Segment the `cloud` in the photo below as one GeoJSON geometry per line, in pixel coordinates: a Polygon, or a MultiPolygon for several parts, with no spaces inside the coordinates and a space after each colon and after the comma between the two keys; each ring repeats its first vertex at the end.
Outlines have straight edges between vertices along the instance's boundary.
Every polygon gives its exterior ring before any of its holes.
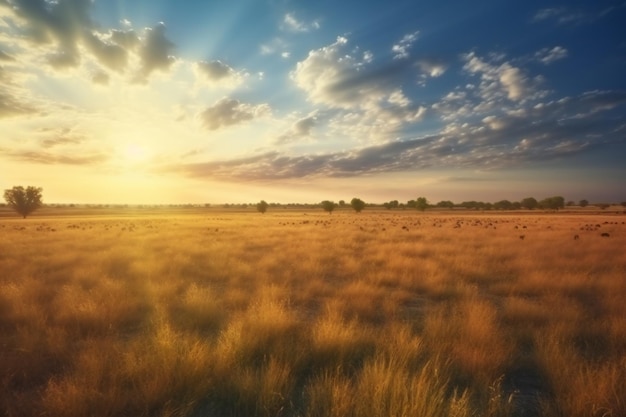
{"type": "MultiPolygon", "coordinates": [[[[13,92],[9,90],[4,92],[0,90],[0,119],[3,118],[8,117],[35,113],[37,111],[35,107],[24,102],[16,95],[11,93],[13,92]]],[[[2,81],[2,77],[0,75],[0,81],[2,81]]]]}
{"type": "Polygon", "coordinates": [[[141,59],[141,67],[138,81],[144,81],[154,70],[167,70],[175,61],[174,57],[170,54],[174,48],[174,44],[167,39],[165,35],[166,28],[164,24],[160,23],[154,27],[145,29],[145,40],[139,51],[139,55],[141,59]]]}
{"type": "Polygon", "coordinates": [[[0,50],[0,61],[4,61],[6,62],[11,61],[15,61],[15,59],[13,57],[6,53],[0,50]]]}
{"type": "Polygon", "coordinates": [[[407,34],[397,43],[392,46],[392,51],[394,54],[394,59],[401,59],[408,58],[409,54],[409,50],[418,38],[419,34],[419,30],[411,33],[407,34]]]}
{"type": "Polygon", "coordinates": [[[299,139],[311,137],[313,128],[317,126],[319,123],[318,111],[314,111],[309,114],[295,121],[287,131],[279,136],[274,141],[275,144],[285,144],[299,139]]]}
{"type": "Polygon", "coordinates": [[[530,106],[526,110],[487,116],[472,123],[457,124],[452,122],[436,134],[403,140],[394,140],[349,151],[341,151],[307,155],[290,155],[275,151],[247,157],[221,161],[177,165],[165,168],[192,177],[205,177],[235,181],[268,180],[309,177],[347,177],[388,172],[413,171],[431,168],[503,169],[534,161],[547,161],[568,157],[593,148],[609,148],[626,144],[623,122],[619,118],[611,117],[610,111],[618,111],[626,105],[626,92],[614,91],[592,91],[579,96],[530,106]]]}
{"type": "Polygon", "coordinates": [[[207,62],[202,61],[195,64],[196,73],[204,80],[213,85],[219,85],[233,87],[239,85],[243,80],[246,75],[236,71],[231,67],[218,60],[207,62]]]}
{"type": "MultiPolygon", "coordinates": [[[[3,2],[8,11],[5,17],[14,38],[20,41],[15,43],[24,52],[29,48],[29,53],[41,56],[54,70],[66,70],[80,66],[83,62],[96,63],[108,69],[121,73],[128,71],[132,62],[138,61],[139,68],[133,68],[137,73],[135,81],[146,82],[151,73],[157,70],[167,71],[174,61],[172,54],[175,45],[165,37],[165,27],[162,23],[144,30],[140,37],[127,23],[124,30],[103,30],[90,18],[94,2],[90,0],[12,0],[3,2]]],[[[15,58],[19,59],[20,51],[15,51],[15,58]]]]}
{"type": "Polygon", "coordinates": [[[49,165],[73,165],[78,166],[99,164],[104,162],[109,158],[104,154],[98,153],[75,155],[70,155],[38,150],[36,151],[23,150],[17,151],[4,149],[0,148],[0,151],[7,157],[11,159],[29,163],[49,165]]]}
{"type": "Polygon", "coordinates": [[[418,60],[416,64],[422,73],[426,76],[435,78],[440,76],[444,74],[448,67],[443,61],[435,59],[429,58],[431,59],[422,59],[418,60]]]}
{"type": "Polygon", "coordinates": [[[552,48],[544,48],[539,51],[535,55],[535,59],[536,59],[546,65],[552,64],[554,62],[558,60],[564,59],[568,55],[568,51],[564,48],[559,46],[556,46],[552,48]]]}
{"type": "Polygon", "coordinates": [[[533,22],[537,22],[551,20],[555,21],[560,24],[571,23],[578,23],[588,18],[587,15],[580,11],[575,11],[565,7],[557,7],[555,8],[545,8],[538,10],[535,14],[532,19],[533,22]]]}
{"type": "Polygon", "coordinates": [[[532,80],[519,68],[514,66],[509,62],[498,62],[499,57],[490,61],[484,59],[479,57],[473,52],[463,55],[464,65],[464,70],[471,74],[475,74],[480,75],[481,79],[479,86],[479,91],[481,96],[488,104],[492,105],[500,98],[505,97],[511,101],[517,102],[538,97],[546,93],[537,88],[538,80],[532,80]]]}
{"type": "Polygon", "coordinates": [[[206,129],[211,130],[216,130],[225,127],[242,123],[260,117],[267,115],[271,113],[270,107],[267,104],[253,105],[242,103],[235,99],[227,98],[223,98],[213,105],[204,110],[200,115],[201,122],[206,129]]]}
{"type": "Polygon", "coordinates": [[[49,132],[48,137],[42,140],[40,144],[44,149],[48,149],[61,146],[70,145],[77,145],[85,142],[86,137],[73,133],[71,128],[62,128],[58,129],[45,130],[45,132],[49,132]]]}
{"type": "Polygon", "coordinates": [[[312,30],[316,30],[321,27],[319,21],[315,20],[309,23],[297,19],[294,13],[287,13],[284,17],[282,22],[281,29],[286,31],[293,32],[308,32],[312,30]]]}

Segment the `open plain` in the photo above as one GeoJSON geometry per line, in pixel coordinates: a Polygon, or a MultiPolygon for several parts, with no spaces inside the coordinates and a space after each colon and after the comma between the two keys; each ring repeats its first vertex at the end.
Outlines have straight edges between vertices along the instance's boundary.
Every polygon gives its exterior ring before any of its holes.
{"type": "Polygon", "coordinates": [[[200,209],[174,212],[159,211],[43,212],[28,219],[0,216],[0,414],[7,416],[364,416],[625,416],[626,410],[626,215],[619,213],[593,214],[522,212],[472,212],[362,211],[337,210],[333,212],[272,209],[267,212],[200,209]]]}

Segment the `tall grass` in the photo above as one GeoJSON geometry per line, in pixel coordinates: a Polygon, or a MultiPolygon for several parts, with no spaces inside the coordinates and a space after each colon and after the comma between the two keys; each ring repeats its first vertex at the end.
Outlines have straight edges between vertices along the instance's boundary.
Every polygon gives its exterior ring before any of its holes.
{"type": "Polygon", "coordinates": [[[626,416],[626,282],[625,227],[620,216],[423,214],[414,212],[306,213],[285,211],[265,213],[198,213],[186,215],[35,217],[26,220],[0,219],[0,412],[6,416],[106,416],[457,416],[626,416]],[[601,224],[599,231],[579,230],[588,223],[601,224]]]}

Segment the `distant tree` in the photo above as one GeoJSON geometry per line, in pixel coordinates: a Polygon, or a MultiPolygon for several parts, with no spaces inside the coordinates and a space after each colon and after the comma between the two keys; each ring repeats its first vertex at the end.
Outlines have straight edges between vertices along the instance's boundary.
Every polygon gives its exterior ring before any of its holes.
{"type": "Polygon", "coordinates": [[[332,201],[331,201],[326,200],[321,202],[321,205],[324,211],[326,211],[330,214],[332,214],[332,211],[336,208],[337,204],[332,201]]]}
{"type": "Polygon", "coordinates": [[[260,202],[256,204],[256,207],[257,211],[263,214],[266,212],[269,205],[265,200],[261,200],[260,202]]]}
{"type": "Polygon", "coordinates": [[[452,201],[444,200],[446,201],[441,201],[436,204],[437,207],[446,208],[450,208],[450,209],[454,208],[454,204],[452,201]]]}
{"type": "Polygon", "coordinates": [[[342,207],[344,207],[346,203],[345,204],[345,200],[340,200],[339,202],[339,206],[342,207]]]}
{"type": "Polygon", "coordinates": [[[589,205],[589,201],[585,199],[583,199],[579,201],[579,206],[582,207],[587,207],[589,205]]]}
{"type": "Polygon", "coordinates": [[[565,207],[565,199],[561,196],[555,196],[553,197],[545,198],[539,202],[539,206],[544,209],[548,209],[557,210],[565,207]]]}
{"type": "Polygon", "coordinates": [[[599,203],[597,204],[596,205],[596,206],[603,210],[608,209],[606,208],[610,207],[610,204],[604,203],[599,203]]]}
{"type": "Polygon", "coordinates": [[[495,203],[493,203],[493,208],[497,210],[511,210],[512,208],[512,203],[508,200],[502,200],[495,203]]]}
{"type": "Polygon", "coordinates": [[[385,202],[384,204],[383,202],[383,207],[389,210],[390,208],[391,210],[391,204],[389,202],[385,202]]]}
{"type": "Polygon", "coordinates": [[[626,207],[626,201],[624,201],[620,203],[623,207],[626,207]]]}
{"type": "Polygon", "coordinates": [[[428,202],[426,198],[424,197],[418,197],[416,200],[416,206],[417,210],[424,211],[428,206],[428,202]]]}
{"type": "Polygon", "coordinates": [[[571,206],[575,206],[575,202],[570,200],[570,202],[569,200],[566,204],[566,206],[571,207],[571,206]]]}
{"type": "Polygon", "coordinates": [[[538,207],[538,202],[535,198],[531,197],[526,197],[528,198],[524,198],[521,202],[521,207],[531,210],[532,210],[538,207]]]}
{"type": "Polygon", "coordinates": [[[4,197],[9,207],[10,207],[25,218],[31,213],[42,206],[42,188],[39,187],[29,186],[25,188],[22,186],[15,186],[11,189],[4,190],[4,197]]]}
{"type": "Polygon", "coordinates": [[[365,202],[358,198],[353,198],[350,203],[351,207],[358,213],[359,213],[365,208],[366,204],[365,202]]]}
{"type": "Polygon", "coordinates": [[[516,201],[517,202],[512,202],[512,203],[511,209],[513,210],[517,210],[521,209],[522,206],[521,203],[516,201]]]}
{"type": "Polygon", "coordinates": [[[390,203],[390,207],[393,208],[398,208],[399,206],[399,201],[397,200],[393,200],[388,203],[390,203]]]}
{"type": "Polygon", "coordinates": [[[407,200],[406,207],[411,208],[416,208],[416,201],[414,200],[409,200],[408,202],[407,200]]]}

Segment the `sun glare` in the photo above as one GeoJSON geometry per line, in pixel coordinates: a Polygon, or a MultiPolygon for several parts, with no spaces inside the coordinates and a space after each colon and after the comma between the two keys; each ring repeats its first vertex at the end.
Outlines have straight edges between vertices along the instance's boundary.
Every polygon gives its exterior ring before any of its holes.
{"type": "Polygon", "coordinates": [[[150,157],[150,152],[144,147],[135,143],[131,143],[127,145],[122,149],[123,160],[128,163],[135,164],[141,163],[147,161],[150,157]]]}

